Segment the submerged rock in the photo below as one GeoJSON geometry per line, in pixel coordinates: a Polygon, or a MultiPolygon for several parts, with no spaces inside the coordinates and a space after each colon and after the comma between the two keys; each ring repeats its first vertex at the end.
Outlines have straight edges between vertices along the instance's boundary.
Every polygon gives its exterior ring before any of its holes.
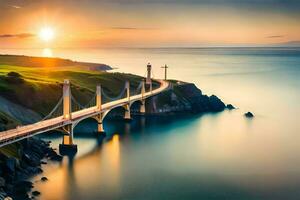
{"type": "Polygon", "coordinates": [[[227,104],[226,107],[227,109],[232,110],[236,108],[231,104],[227,104]]]}
{"type": "Polygon", "coordinates": [[[253,118],[255,116],[250,112],[248,112],[243,115],[248,118],[253,118]]]}
{"type": "Polygon", "coordinates": [[[39,196],[41,193],[38,191],[33,191],[32,194],[34,196],[39,196]]]}

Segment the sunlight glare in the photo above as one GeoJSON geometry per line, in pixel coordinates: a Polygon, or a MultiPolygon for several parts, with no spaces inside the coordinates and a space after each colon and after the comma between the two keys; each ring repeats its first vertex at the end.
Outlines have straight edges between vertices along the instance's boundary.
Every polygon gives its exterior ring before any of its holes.
{"type": "Polygon", "coordinates": [[[54,37],[54,30],[52,28],[48,27],[45,27],[41,29],[39,33],[40,40],[41,38],[42,40],[47,42],[52,40],[54,37]]]}

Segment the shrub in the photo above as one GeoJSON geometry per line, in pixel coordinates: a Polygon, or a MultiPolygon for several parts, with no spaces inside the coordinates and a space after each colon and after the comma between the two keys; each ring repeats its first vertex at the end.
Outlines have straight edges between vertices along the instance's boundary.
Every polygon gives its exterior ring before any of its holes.
{"type": "Polygon", "coordinates": [[[22,77],[19,73],[15,72],[9,72],[7,75],[6,79],[9,83],[13,83],[18,84],[25,82],[24,81],[22,77]]]}

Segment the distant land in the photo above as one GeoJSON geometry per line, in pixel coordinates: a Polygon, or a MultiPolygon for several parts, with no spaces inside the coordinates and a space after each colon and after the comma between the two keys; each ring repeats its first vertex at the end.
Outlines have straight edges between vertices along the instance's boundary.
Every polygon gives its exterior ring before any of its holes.
{"type": "Polygon", "coordinates": [[[73,61],[69,59],[55,58],[41,57],[37,57],[18,55],[8,55],[0,54],[0,59],[1,65],[10,65],[14,66],[31,67],[55,68],[68,67],[75,67],[87,69],[91,70],[102,71],[112,70],[113,69],[109,66],[105,64],[97,63],[81,62],[73,61]]]}
{"type": "Polygon", "coordinates": [[[273,46],[284,47],[300,47],[300,41],[287,41],[289,42],[278,43],[273,46]]]}

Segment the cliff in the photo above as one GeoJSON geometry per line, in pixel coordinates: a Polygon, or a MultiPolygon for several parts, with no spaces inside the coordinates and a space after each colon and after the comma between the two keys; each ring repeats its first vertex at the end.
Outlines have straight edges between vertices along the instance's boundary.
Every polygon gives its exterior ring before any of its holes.
{"type": "MultiPolygon", "coordinates": [[[[194,84],[190,83],[186,83],[177,81],[172,81],[172,85],[170,89],[158,95],[152,97],[146,100],[146,111],[147,115],[166,115],[179,113],[192,114],[196,114],[208,112],[218,112],[223,111],[226,107],[224,103],[215,95],[209,96],[203,94],[201,90],[197,88],[194,84]]],[[[136,104],[133,108],[133,113],[138,113],[138,105],[136,104]]]]}

